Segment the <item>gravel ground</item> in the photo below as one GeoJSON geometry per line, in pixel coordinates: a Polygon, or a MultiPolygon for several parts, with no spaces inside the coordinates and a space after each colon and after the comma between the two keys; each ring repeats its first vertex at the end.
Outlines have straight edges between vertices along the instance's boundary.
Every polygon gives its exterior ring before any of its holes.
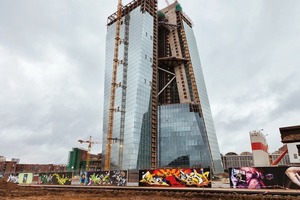
{"type": "Polygon", "coordinates": [[[141,192],[131,191],[121,191],[101,190],[76,191],[50,190],[44,189],[40,187],[21,187],[16,184],[12,183],[8,183],[0,180],[0,199],[8,200],[12,199],[33,200],[46,200],[51,199],[60,200],[97,200],[119,200],[123,199],[132,200],[144,200],[148,198],[152,200],[168,199],[173,200],[191,200],[195,199],[204,200],[266,200],[280,200],[278,199],[287,200],[295,200],[300,198],[294,197],[289,197],[261,195],[250,195],[228,194],[217,194],[203,193],[202,189],[199,193],[189,192],[184,193],[163,191],[164,192],[146,191],[141,192]]]}

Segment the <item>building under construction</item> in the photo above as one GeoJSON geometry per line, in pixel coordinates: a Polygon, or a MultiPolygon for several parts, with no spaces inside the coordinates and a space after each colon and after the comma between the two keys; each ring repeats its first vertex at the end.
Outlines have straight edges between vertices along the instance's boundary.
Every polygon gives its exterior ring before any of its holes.
{"type": "Polygon", "coordinates": [[[208,98],[199,56],[193,30],[193,23],[186,15],[177,1],[158,11],[157,0],[134,0],[124,7],[119,0],[118,11],[108,17],[107,27],[104,102],[103,129],[103,143],[102,152],[104,169],[146,169],[164,167],[211,167],[214,172],[223,172],[221,158],[208,98]]]}
{"type": "Polygon", "coordinates": [[[66,167],[68,171],[72,171],[74,175],[78,175],[83,171],[92,171],[101,170],[102,155],[101,154],[95,155],[96,154],[91,154],[90,151],[83,149],[77,148],[73,148],[72,151],[69,152],[68,163],[66,167]]]}

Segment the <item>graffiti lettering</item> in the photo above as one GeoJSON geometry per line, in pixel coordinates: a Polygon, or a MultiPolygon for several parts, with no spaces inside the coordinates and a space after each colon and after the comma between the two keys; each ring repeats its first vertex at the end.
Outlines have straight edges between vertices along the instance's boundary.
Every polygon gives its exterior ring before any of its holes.
{"type": "Polygon", "coordinates": [[[169,187],[167,186],[174,187],[211,187],[210,173],[207,169],[205,172],[201,171],[201,173],[197,172],[201,170],[193,169],[156,169],[158,170],[140,171],[140,178],[139,185],[142,186],[164,186],[169,187]]]}

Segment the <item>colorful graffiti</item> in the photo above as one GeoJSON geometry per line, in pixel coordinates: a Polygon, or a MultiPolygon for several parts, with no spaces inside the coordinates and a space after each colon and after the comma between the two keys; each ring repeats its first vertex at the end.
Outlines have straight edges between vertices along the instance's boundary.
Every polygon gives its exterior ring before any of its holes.
{"type": "Polygon", "coordinates": [[[182,169],[163,169],[147,170],[149,171],[144,170],[140,170],[139,173],[139,186],[150,186],[177,187],[211,187],[210,173],[209,169],[195,169],[186,168],[182,169]]]}
{"type": "Polygon", "coordinates": [[[102,185],[115,186],[126,186],[127,184],[127,171],[123,171],[115,170],[113,171],[96,171],[82,172],[80,175],[80,184],[83,185],[104,186],[102,185]]]}
{"type": "Polygon", "coordinates": [[[18,183],[19,178],[18,180],[18,174],[9,174],[7,181],[7,182],[18,183]]]}
{"type": "Polygon", "coordinates": [[[58,172],[56,173],[40,173],[38,179],[38,184],[42,184],[59,185],[71,185],[72,177],[72,172],[58,172]]]}
{"type": "Polygon", "coordinates": [[[33,179],[33,173],[20,173],[18,176],[18,183],[21,184],[31,184],[33,179]]]}
{"type": "Polygon", "coordinates": [[[300,189],[300,177],[299,175],[300,171],[300,167],[290,167],[284,166],[280,167],[251,167],[229,168],[230,184],[231,188],[246,188],[251,189],[272,188],[283,188],[296,189],[300,189]]]}

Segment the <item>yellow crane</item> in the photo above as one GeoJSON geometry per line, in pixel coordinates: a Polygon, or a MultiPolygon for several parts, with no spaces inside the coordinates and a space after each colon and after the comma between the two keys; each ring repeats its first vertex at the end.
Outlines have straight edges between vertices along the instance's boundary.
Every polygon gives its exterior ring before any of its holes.
{"type": "Polygon", "coordinates": [[[92,141],[92,137],[90,135],[89,140],[78,140],[78,142],[82,144],[83,143],[88,143],[87,159],[86,160],[86,171],[88,171],[90,167],[90,159],[91,149],[93,144],[98,144],[101,142],[96,142],[92,141]]]}
{"type": "Polygon", "coordinates": [[[122,18],[122,0],[118,0],[118,6],[116,22],[116,26],[115,41],[114,48],[113,67],[113,71],[111,85],[110,103],[109,112],[109,118],[107,135],[106,146],[105,164],[104,166],[105,170],[110,170],[110,159],[111,155],[112,135],[114,119],[114,114],[115,110],[114,106],[115,102],[115,96],[117,84],[116,82],[117,76],[117,72],[118,62],[119,64],[118,56],[120,40],[121,16],[122,18]]]}

